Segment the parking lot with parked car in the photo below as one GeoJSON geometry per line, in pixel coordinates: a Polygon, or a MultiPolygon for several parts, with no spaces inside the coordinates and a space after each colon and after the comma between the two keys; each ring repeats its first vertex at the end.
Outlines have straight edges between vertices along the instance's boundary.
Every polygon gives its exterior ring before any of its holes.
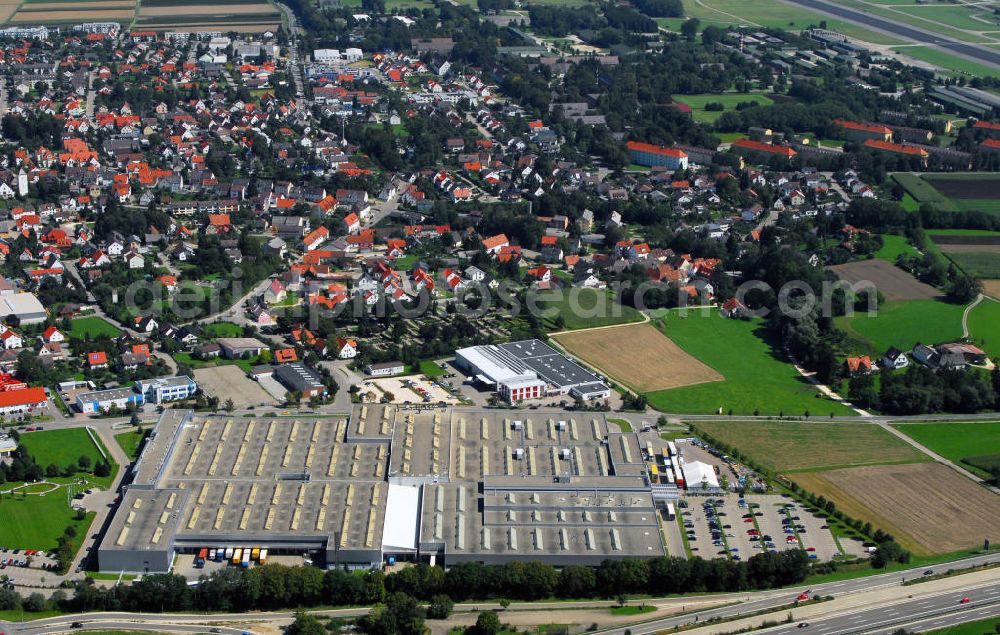
{"type": "Polygon", "coordinates": [[[829,560],[841,552],[836,541],[822,519],[812,515],[799,503],[783,496],[754,494],[750,495],[726,494],[712,497],[689,497],[685,499],[686,507],[679,507],[679,519],[693,554],[707,559],[724,556],[738,560],[745,560],[758,553],[802,548],[813,560],[829,560]]]}

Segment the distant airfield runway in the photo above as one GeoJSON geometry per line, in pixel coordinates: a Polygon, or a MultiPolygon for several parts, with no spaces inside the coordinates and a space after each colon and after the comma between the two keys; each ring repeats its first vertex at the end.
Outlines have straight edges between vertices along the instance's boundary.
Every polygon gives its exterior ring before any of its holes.
{"type": "Polygon", "coordinates": [[[1000,68],[1000,51],[995,51],[986,47],[964,43],[938,34],[862,11],[845,7],[823,0],[787,0],[788,2],[809,8],[822,13],[847,20],[922,44],[931,44],[970,59],[1000,68]]]}

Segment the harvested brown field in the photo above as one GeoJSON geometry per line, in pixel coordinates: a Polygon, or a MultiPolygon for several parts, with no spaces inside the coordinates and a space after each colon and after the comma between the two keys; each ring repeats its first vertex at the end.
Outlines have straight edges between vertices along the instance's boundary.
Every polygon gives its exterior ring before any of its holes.
{"type": "Polygon", "coordinates": [[[969,178],[959,178],[951,176],[944,178],[940,178],[932,176],[925,176],[922,178],[941,193],[947,197],[959,199],[996,199],[998,180],[994,175],[975,175],[969,178]]]}
{"type": "Polygon", "coordinates": [[[97,21],[119,21],[130,22],[134,15],[134,9],[93,10],[86,9],[83,10],[47,11],[43,12],[19,11],[9,20],[11,24],[40,23],[90,22],[97,21]]]}
{"type": "Polygon", "coordinates": [[[829,470],[851,466],[878,465],[893,463],[914,463],[928,460],[927,456],[877,425],[849,423],[782,421],[700,421],[695,424],[698,430],[725,444],[737,448],[763,467],[776,472],[815,471],[829,470]]]}
{"type": "Polygon", "coordinates": [[[652,325],[646,324],[609,327],[564,333],[553,337],[572,354],[587,362],[614,380],[638,392],[655,391],[708,382],[724,380],[723,376],[684,351],[652,325]]]}
{"type": "Polygon", "coordinates": [[[996,253],[1000,254],[1000,244],[938,244],[940,250],[945,253],[996,253]]]}
{"type": "Polygon", "coordinates": [[[982,280],[983,290],[985,294],[997,299],[1000,299],[1000,280],[982,280]]]}
{"type": "Polygon", "coordinates": [[[946,553],[973,547],[982,543],[984,537],[995,536],[996,529],[1000,524],[1000,497],[946,466],[936,463],[921,463],[900,465],[856,467],[817,473],[792,474],[792,479],[806,490],[831,500],[849,516],[869,521],[875,526],[893,534],[901,545],[918,554],[946,553]]]}
{"type": "Polygon", "coordinates": [[[71,10],[77,11],[85,9],[89,11],[111,9],[134,9],[137,3],[132,0],[100,0],[93,3],[84,4],[77,2],[50,2],[28,3],[24,4],[20,11],[29,12],[48,11],[71,10]]]}
{"type": "MultiPolygon", "coordinates": [[[[220,24],[215,24],[176,22],[169,25],[139,25],[144,29],[161,31],[166,30],[172,31],[177,30],[191,32],[212,32],[220,30],[220,24]]],[[[278,21],[271,23],[240,23],[238,22],[225,24],[225,31],[234,31],[240,33],[264,33],[269,31],[273,32],[277,30],[278,26],[278,21]]]]}
{"type": "Polygon", "coordinates": [[[182,10],[177,7],[168,7],[156,6],[148,7],[143,5],[140,9],[140,19],[146,17],[169,16],[177,16],[182,12],[184,18],[194,18],[204,15],[234,15],[256,13],[270,13],[274,12],[271,6],[265,3],[248,3],[244,4],[206,5],[185,5],[182,10]]]}
{"type": "Polygon", "coordinates": [[[931,286],[921,282],[908,273],[888,262],[877,259],[860,261],[829,267],[839,278],[848,282],[853,285],[863,281],[871,282],[883,295],[887,301],[925,299],[931,299],[941,295],[940,291],[931,286]]]}
{"type": "Polygon", "coordinates": [[[5,22],[14,14],[18,7],[17,3],[12,4],[0,4],[0,24],[5,22]]]}

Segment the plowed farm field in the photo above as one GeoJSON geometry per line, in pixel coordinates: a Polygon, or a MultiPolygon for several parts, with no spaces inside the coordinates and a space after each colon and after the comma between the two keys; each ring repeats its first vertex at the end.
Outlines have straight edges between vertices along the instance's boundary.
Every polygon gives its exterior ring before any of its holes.
{"type": "Polygon", "coordinates": [[[855,285],[861,282],[870,282],[881,292],[887,301],[902,300],[930,299],[941,295],[940,291],[931,286],[921,282],[908,273],[890,263],[877,259],[873,259],[833,266],[829,268],[841,279],[855,285]]]}
{"type": "Polygon", "coordinates": [[[903,547],[920,554],[946,553],[981,545],[984,538],[995,537],[1000,523],[1000,497],[946,466],[935,463],[854,467],[821,472],[791,474],[792,479],[806,490],[834,501],[839,508],[852,517],[866,520],[892,534],[903,547]]]}
{"type": "Polygon", "coordinates": [[[638,392],[647,392],[722,380],[724,376],[684,351],[649,323],[564,333],[553,337],[570,352],[616,381],[638,392]]]}

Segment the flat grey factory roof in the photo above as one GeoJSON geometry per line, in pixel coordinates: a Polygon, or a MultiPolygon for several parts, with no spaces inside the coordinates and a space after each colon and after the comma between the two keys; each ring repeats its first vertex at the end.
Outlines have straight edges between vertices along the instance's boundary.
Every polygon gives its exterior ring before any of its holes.
{"type": "Polygon", "coordinates": [[[561,388],[566,388],[582,384],[602,383],[598,377],[593,373],[550,346],[538,340],[527,340],[519,342],[515,342],[496,345],[501,349],[513,355],[548,383],[561,388]]]}

